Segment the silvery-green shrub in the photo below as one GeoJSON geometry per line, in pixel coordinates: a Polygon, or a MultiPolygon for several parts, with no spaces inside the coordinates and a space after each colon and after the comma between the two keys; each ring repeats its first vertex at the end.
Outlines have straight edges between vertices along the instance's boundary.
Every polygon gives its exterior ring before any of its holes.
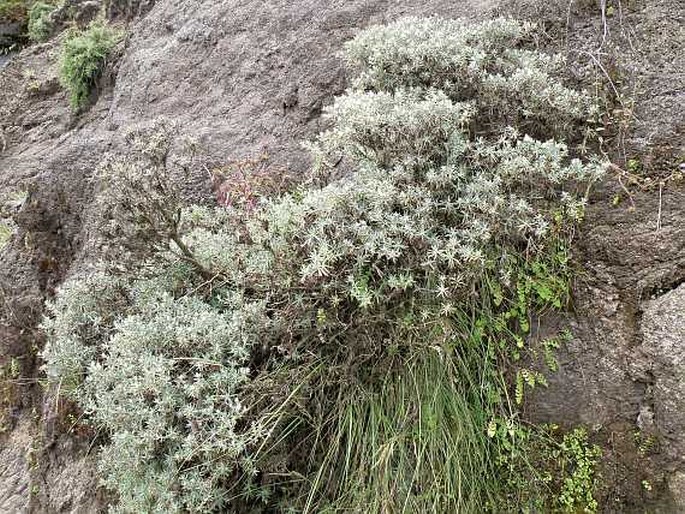
{"type": "Polygon", "coordinates": [[[260,326],[264,306],[257,302],[246,303],[236,298],[217,298],[217,303],[225,303],[227,311],[223,312],[194,297],[176,298],[159,290],[135,292],[139,296],[136,313],[119,321],[100,361],[91,363],[81,396],[84,410],[92,415],[93,422],[113,436],[101,455],[100,464],[107,486],[119,493],[123,512],[167,512],[179,510],[206,511],[222,505],[223,488],[233,477],[236,464],[244,456],[245,440],[235,429],[244,409],[237,392],[247,379],[245,364],[256,339],[255,326],[260,326]]]}
{"type": "Polygon", "coordinates": [[[134,281],[124,289],[121,281],[99,272],[82,278],[72,279],[59,291],[56,302],[50,305],[45,327],[50,339],[43,353],[49,378],[65,383],[61,390],[77,401],[92,424],[110,436],[102,451],[100,465],[105,485],[118,492],[121,512],[166,512],[182,510],[202,511],[222,505],[222,485],[231,479],[238,461],[244,458],[245,438],[235,430],[244,409],[237,392],[247,379],[246,363],[251,349],[258,341],[258,328],[265,325],[263,302],[251,301],[232,293],[213,296],[211,304],[196,296],[174,297],[171,277],[160,274],[153,278],[134,281]]]}
{"type": "Polygon", "coordinates": [[[538,132],[569,130],[575,124],[586,119],[594,110],[588,95],[564,86],[558,77],[564,63],[560,55],[548,55],[521,45],[533,35],[534,25],[503,18],[470,25],[460,20],[408,17],[384,26],[370,27],[345,45],[345,56],[350,65],[359,72],[353,86],[357,90],[395,91],[404,88],[439,89],[453,100],[473,102],[481,115],[479,131],[499,131],[507,125],[538,132]]]}
{"type": "Polygon", "coordinates": [[[308,145],[314,161],[311,180],[288,194],[262,201],[256,209],[195,206],[168,210],[162,193],[166,190],[162,160],[112,162],[104,168],[113,187],[124,184],[123,207],[108,210],[143,229],[122,234],[153,234],[150,254],[123,277],[106,275],[76,276],[64,285],[48,308],[46,366],[50,379],[66,382],[87,416],[108,438],[101,451],[100,466],[107,487],[118,493],[121,512],[220,511],[233,490],[236,468],[251,469],[250,453],[260,433],[259,413],[246,414],[251,370],[246,369],[254,350],[290,360],[303,353],[344,361],[349,366],[399,345],[434,345],[437,337],[452,339],[450,318],[477,298],[485,281],[493,280],[516,295],[512,276],[517,256],[533,259],[568,241],[574,225],[582,219],[586,188],[603,174],[601,163],[581,161],[564,140],[565,130],[593,111],[589,96],[564,86],[557,75],[563,61],[523,46],[533,27],[503,18],[471,26],[459,21],[408,18],[383,27],[370,27],[346,45],[346,57],[358,75],[351,88],[324,112],[331,127],[308,145]]]}
{"type": "Polygon", "coordinates": [[[65,391],[70,392],[79,386],[86,375],[87,366],[96,359],[103,350],[103,345],[118,318],[124,315],[128,306],[127,292],[123,281],[113,276],[100,272],[93,272],[81,278],[68,281],[58,289],[55,299],[46,304],[47,315],[42,326],[49,340],[43,351],[43,358],[47,363],[46,370],[49,379],[60,382],[65,391]]]}

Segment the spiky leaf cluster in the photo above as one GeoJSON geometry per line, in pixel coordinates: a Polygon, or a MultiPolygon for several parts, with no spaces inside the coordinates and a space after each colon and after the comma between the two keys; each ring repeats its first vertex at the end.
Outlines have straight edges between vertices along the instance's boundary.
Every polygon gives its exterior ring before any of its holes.
{"type": "Polygon", "coordinates": [[[574,124],[586,119],[593,111],[588,95],[564,86],[558,78],[564,59],[558,55],[548,55],[522,45],[532,39],[535,29],[534,25],[500,17],[476,25],[460,20],[408,17],[387,25],[373,27],[364,31],[345,46],[345,58],[359,73],[354,85],[357,90],[371,89],[386,91],[394,91],[404,88],[436,88],[456,101],[474,101],[482,115],[479,130],[496,132],[508,124],[539,133],[574,129],[574,124]]]}
{"type": "Polygon", "coordinates": [[[257,329],[267,324],[262,303],[249,301],[234,295],[215,295],[210,304],[197,296],[178,296],[176,275],[183,272],[181,263],[166,273],[124,285],[122,281],[99,272],[70,282],[60,289],[56,302],[49,305],[50,316],[45,324],[50,340],[44,352],[48,377],[61,382],[61,390],[76,400],[94,425],[110,436],[99,461],[105,485],[118,492],[121,512],[146,512],[205,511],[219,507],[224,501],[222,492],[235,472],[235,467],[244,457],[246,437],[237,433],[236,426],[244,410],[236,392],[247,380],[246,363],[250,350],[258,340],[257,329]]]}
{"type": "Polygon", "coordinates": [[[172,512],[182,510],[200,512],[215,509],[224,503],[224,490],[245,450],[245,438],[236,433],[236,426],[244,410],[236,391],[247,379],[246,359],[256,340],[255,326],[259,325],[263,316],[263,306],[258,303],[247,303],[235,298],[217,298],[230,310],[225,313],[192,296],[179,299],[156,289],[152,291],[138,291],[136,313],[119,321],[112,336],[107,342],[102,361],[91,365],[82,392],[82,405],[96,424],[112,435],[100,459],[100,466],[108,487],[119,492],[123,512],[172,512]]]}

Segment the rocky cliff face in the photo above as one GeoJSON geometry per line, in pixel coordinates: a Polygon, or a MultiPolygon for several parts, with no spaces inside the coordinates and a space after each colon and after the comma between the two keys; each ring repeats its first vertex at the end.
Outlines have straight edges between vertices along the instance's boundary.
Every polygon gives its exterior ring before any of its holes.
{"type": "MultiPolygon", "coordinates": [[[[570,326],[575,337],[562,352],[560,371],[552,377],[549,389],[538,392],[528,408],[530,419],[566,424],[588,424],[606,450],[604,503],[607,511],[642,512],[647,504],[674,513],[683,496],[685,413],[683,299],[681,284],[685,278],[685,190],[678,180],[678,166],[684,161],[685,101],[685,9],[680,0],[636,0],[603,12],[592,2],[556,2],[477,0],[446,1],[318,0],[247,2],[210,0],[159,0],[155,5],[108,2],[109,16],[127,25],[128,33],[99,84],[97,101],[86,113],[73,114],[57,78],[57,54],[62,35],[25,49],[0,71],[0,195],[26,191],[26,198],[11,208],[16,230],[8,246],[0,251],[0,340],[3,365],[18,361],[21,375],[8,405],[7,428],[0,456],[0,509],[4,512],[93,512],[102,504],[88,454],[90,438],[69,435],[52,402],[43,401],[36,352],[42,343],[39,323],[44,301],[69,272],[96,260],[99,250],[91,235],[94,170],[105,153],[125,152],[124,135],[128,129],[164,118],[175,122],[179,131],[169,159],[190,137],[198,143],[205,166],[268,153],[270,165],[301,173],[309,164],[299,142],[321,130],[321,107],[345,89],[346,75],[336,52],[359,28],[409,15],[483,18],[498,13],[541,21],[551,37],[539,44],[569,53],[570,74],[590,88],[595,78],[606,93],[606,116],[614,125],[604,147],[619,167],[593,195],[584,229],[578,238],[577,260],[582,269],[575,291],[576,309],[566,319],[540,320],[540,334],[557,326],[570,326]]],[[[210,198],[209,174],[200,165],[184,190],[190,200],[210,198]]]]}

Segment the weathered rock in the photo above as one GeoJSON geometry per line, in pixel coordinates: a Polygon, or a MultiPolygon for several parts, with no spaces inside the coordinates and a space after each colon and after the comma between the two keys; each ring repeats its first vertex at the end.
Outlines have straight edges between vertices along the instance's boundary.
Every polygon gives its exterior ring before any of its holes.
{"type": "Polygon", "coordinates": [[[49,14],[49,20],[51,27],[51,34],[55,34],[60,32],[74,23],[82,27],[94,20],[100,12],[102,7],[102,0],[65,0],[58,5],[56,9],[49,14]]]}
{"type": "Polygon", "coordinates": [[[685,472],[675,472],[670,478],[668,483],[670,492],[675,502],[676,506],[680,509],[685,510],[685,472]]]}
{"type": "Polygon", "coordinates": [[[26,512],[30,501],[30,464],[29,460],[33,442],[33,435],[30,422],[24,419],[13,431],[0,450],[0,512],[13,513],[26,512]]]}
{"type": "Polygon", "coordinates": [[[653,394],[655,423],[661,437],[664,451],[676,462],[680,462],[685,470],[685,393],[685,283],[677,288],[647,303],[642,320],[643,341],[642,349],[652,362],[651,371],[653,378],[653,394]]]}
{"type": "Polygon", "coordinates": [[[22,33],[22,24],[19,22],[0,22],[0,51],[11,47],[20,41],[22,33]]]}

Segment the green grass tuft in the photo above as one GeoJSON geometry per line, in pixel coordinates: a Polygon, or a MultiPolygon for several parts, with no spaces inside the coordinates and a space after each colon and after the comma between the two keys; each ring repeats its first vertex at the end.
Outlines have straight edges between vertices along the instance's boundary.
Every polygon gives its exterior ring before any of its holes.
{"type": "Polygon", "coordinates": [[[121,33],[100,22],[94,22],[86,30],[73,32],[63,45],[60,60],[60,78],[63,85],[69,92],[70,103],[74,109],[79,109],[85,106],[88,102],[92,89],[101,73],[107,58],[111,51],[121,38],[121,33]]]}
{"type": "Polygon", "coordinates": [[[28,13],[28,35],[29,39],[35,42],[41,42],[47,40],[51,34],[52,30],[52,23],[50,20],[49,16],[56,8],[56,6],[52,4],[39,1],[32,5],[28,13]]]}
{"type": "Polygon", "coordinates": [[[326,441],[330,446],[315,480],[304,511],[313,512],[475,512],[479,507],[493,500],[492,494],[497,488],[495,472],[485,429],[489,417],[472,376],[456,365],[454,359],[436,350],[426,350],[414,356],[371,391],[352,390],[341,403],[335,425],[336,429],[326,441]],[[313,509],[314,494],[323,490],[331,500],[329,504],[313,509]]]}

